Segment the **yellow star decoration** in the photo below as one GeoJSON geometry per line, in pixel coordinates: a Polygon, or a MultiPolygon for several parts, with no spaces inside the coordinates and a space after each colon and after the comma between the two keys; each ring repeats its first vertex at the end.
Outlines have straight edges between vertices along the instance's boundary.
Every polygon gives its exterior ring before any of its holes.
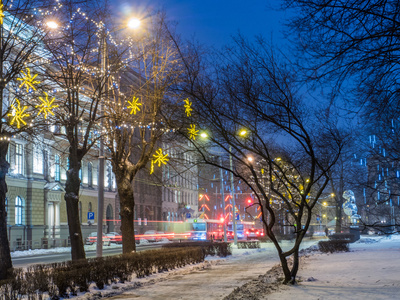
{"type": "Polygon", "coordinates": [[[168,160],[169,162],[168,154],[166,154],[164,155],[161,148],[159,148],[153,156],[154,158],[151,162],[151,168],[150,173],[151,175],[154,171],[154,164],[158,164],[158,167],[161,167],[161,164],[166,164],[168,160]]]}
{"type": "Polygon", "coordinates": [[[195,129],[195,125],[194,124],[190,124],[190,128],[186,128],[188,129],[189,137],[191,139],[195,140],[195,138],[198,134],[199,133],[196,133],[200,131],[195,129]]]}
{"type": "Polygon", "coordinates": [[[128,109],[131,108],[130,114],[132,114],[132,113],[136,115],[137,111],[141,111],[140,110],[139,106],[143,105],[137,101],[139,101],[139,99],[135,97],[134,96],[131,102],[129,101],[127,102],[131,105],[127,107],[128,109]]]}
{"type": "Polygon", "coordinates": [[[13,110],[13,112],[8,114],[8,116],[12,117],[11,122],[10,120],[10,125],[13,125],[16,121],[17,125],[18,130],[21,126],[21,122],[24,125],[28,124],[22,119],[31,115],[27,113],[25,113],[25,111],[28,107],[29,106],[25,106],[22,108],[19,100],[17,99],[15,99],[15,101],[11,106],[13,110]],[[17,106],[15,106],[15,103],[17,103],[17,106]]]}
{"type": "Polygon", "coordinates": [[[0,0],[0,22],[1,26],[3,23],[3,19],[5,15],[4,14],[4,8],[3,10],[4,4],[3,6],[2,0],[0,0]]]}
{"type": "Polygon", "coordinates": [[[19,87],[21,88],[21,87],[25,85],[26,87],[26,91],[29,92],[29,89],[32,88],[33,90],[37,90],[36,89],[34,86],[34,84],[38,84],[41,82],[33,80],[37,77],[38,74],[35,74],[32,78],[29,68],[26,68],[27,72],[21,71],[21,72],[24,76],[21,78],[17,78],[18,81],[22,81],[22,82],[19,87]]]}
{"type": "Polygon", "coordinates": [[[37,115],[39,116],[43,111],[44,115],[44,118],[47,119],[48,112],[49,113],[53,115],[55,114],[51,110],[55,108],[60,106],[58,105],[53,105],[54,100],[55,102],[55,97],[52,98],[51,101],[48,99],[48,94],[45,92],[44,91],[45,96],[45,100],[43,97],[39,97],[40,101],[43,102],[39,105],[36,105],[35,108],[40,108],[40,110],[37,115]]]}
{"type": "Polygon", "coordinates": [[[185,104],[184,106],[185,108],[185,112],[189,118],[190,115],[191,117],[191,112],[193,109],[191,108],[192,102],[190,102],[188,98],[184,100],[185,104]]]}

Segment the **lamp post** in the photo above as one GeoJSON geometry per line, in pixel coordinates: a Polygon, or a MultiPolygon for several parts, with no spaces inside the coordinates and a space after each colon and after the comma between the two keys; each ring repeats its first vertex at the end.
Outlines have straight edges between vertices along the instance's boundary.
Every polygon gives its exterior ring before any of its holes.
{"type": "MultiPolygon", "coordinates": [[[[104,154],[104,141],[102,132],[100,132],[99,144],[98,183],[98,201],[97,224],[97,234],[96,257],[102,257],[103,239],[103,228],[104,206],[104,163],[105,159],[104,154]]],[[[104,98],[107,98],[106,80],[107,64],[107,59],[108,53],[105,27],[103,27],[100,46],[101,70],[102,77],[101,86],[101,91],[100,95],[103,95],[103,91],[105,93],[104,98]]],[[[133,18],[127,23],[127,27],[134,29],[140,27],[140,20],[133,18]]],[[[100,103],[100,129],[101,131],[103,126],[104,106],[104,102],[101,96],[100,103]]],[[[125,26],[116,30],[117,31],[125,27],[125,26]]]]}
{"type": "MultiPolygon", "coordinates": [[[[224,242],[227,242],[227,235],[226,224],[225,218],[226,214],[225,207],[224,199],[225,201],[224,192],[224,185],[223,176],[223,172],[222,168],[220,168],[221,186],[221,190],[222,204],[224,220],[223,226],[224,234],[224,242]]],[[[220,156],[219,158],[221,166],[222,166],[222,157],[220,156]]]]}
{"type": "MultiPolygon", "coordinates": [[[[103,135],[100,131],[99,149],[98,178],[98,200],[97,223],[97,234],[96,257],[102,257],[103,235],[103,227],[104,205],[104,144],[103,135]]],[[[104,29],[102,33],[101,46],[101,72],[102,76],[101,89],[101,96],[105,89],[106,79],[105,75],[106,71],[107,45],[105,32],[104,29]]],[[[104,103],[101,98],[100,103],[100,130],[102,130],[103,125],[104,103]]]]}
{"type": "MultiPolygon", "coordinates": [[[[234,173],[230,172],[231,186],[232,208],[232,221],[234,236],[234,245],[237,245],[237,228],[236,224],[235,207],[235,200],[234,187],[233,174],[234,173]]],[[[232,153],[232,148],[230,145],[229,150],[230,154],[229,155],[230,165],[230,169],[233,170],[233,165],[232,156],[231,151],[232,153]]]]}

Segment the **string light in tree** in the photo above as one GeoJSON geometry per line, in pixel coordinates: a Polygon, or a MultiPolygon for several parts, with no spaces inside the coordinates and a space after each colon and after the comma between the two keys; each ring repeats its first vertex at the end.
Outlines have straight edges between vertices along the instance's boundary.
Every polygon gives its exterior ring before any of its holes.
{"type": "Polygon", "coordinates": [[[14,103],[11,106],[13,110],[12,113],[9,113],[8,116],[12,117],[10,123],[10,125],[14,125],[16,122],[18,130],[21,126],[21,124],[25,125],[27,124],[24,120],[24,118],[30,116],[30,114],[24,112],[29,107],[27,106],[21,107],[21,105],[20,101],[16,98],[14,103]],[[17,104],[15,107],[15,103],[17,104]]]}
{"type": "Polygon", "coordinates": [[[142,104],[138,102],[139,100],[138,98],[134,96],[132,100],[133,101],[128,101],[129,105],[130,104],[127,108],[129,109],[133,109],[130,112],[131,115],[133,113],[135,116],[138,110],[139,112],[140,110],[139,106],[142,106],[142,104]]]}
{"type": "Polygon", "coordinates": [[[154,165],[157,164],[158,164],[158,167],[161,167],[161,164],[166,164],[168,160],[169,162],[168,154],[166,154],[164,155],[162,150],[160,147],[153,156],[154,157],[151,162],[151,168],[150,173],[151,175],[154,171],[154,165]]]}
{"type": "Polygon", "coordinates": [[[2,2],[2,0],[0,0],[0,24],[3,25],[3,19],[5,15],[4,14],[4,6],[2,2]]]}
{"type": "Polygon", "coordinates": [[[38,74],[36,74],[33,76],[32,76],[29,68],[26,68],[26,73],[23,71],[20,72],[24,75],[22,78],[17,78],[18,81],[22,81],[22,82],[19,87],[23,87],[25,84],[26,88],[26,92],[30,92],[29,91],[31,87],[33,90],[36,90],[35,86],[33,85],[41,83],[39,82],[41,81],[35,81],[35,77],[36,78],[38,74]]]}
{"type": "Polygon", "coordinates": [[[185,108],[185,112],[188,117],[191,116],[191,112],[193,109],[191,108],[192,102],[190,102],[188,98],[184,100],[185,104],[184,106],[185,108]]]}
{"type": "Polygon", "coordinates": [[[190,124],[190,128],[186,128],[188,129],[189,138],[195,140],[195,138],[198,134],[199,130],[196,130],[195,125],[196,124],[190,124]]]}
{"type": "Polygon", "coordinates": [[[42,103],[40,105],[36,105],[35,108],[40,108],[39,113],[38,111],[38,116],[42,113],[44,113],[44,118],[47,119],[48,112],[49,113],[52,115],[54,115],[52,109],[59,107],[59,105],[53,105],[54,100],[55,102],[55,97],[53,97],[50,101],[48,98],[48,94],[45,92],[44,91],[45,97],[46,98],[40,97],[39,98],[39,99],[42,103]]]}

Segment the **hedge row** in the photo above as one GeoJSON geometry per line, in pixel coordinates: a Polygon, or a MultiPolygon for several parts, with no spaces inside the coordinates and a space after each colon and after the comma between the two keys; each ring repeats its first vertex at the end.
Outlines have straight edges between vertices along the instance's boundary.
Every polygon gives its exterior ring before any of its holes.
{"type": "Polygon", "coordinates": [[[165,248],[169,248],[174,247],[172,248],[183,247],[198,247],[202,249],[204,255],[207,256],[207,255],[225,257],[232,254],[231,245],[230,243],[221,242],[217,242],[203,241],[199,242],[195,241],[197,242],[191,242],[173,243],[165,244],[161,247],[165,248]]]}
{"type": "Polygon", "coordinates": [[[256,240],[252,241],[238,241],[237,244],[238,249],[249,249],[260,248],[260,241],[256,240]]]}
{"type": "Polygon", "coordinates": [[[328,253],[338,252],[342,251],[347,252],[349,251],[349,241],[343,240],[330,240],[326,241],[321,241],[318,243],[319,249],[321,252],[328,253]]]}
{"type": "Polygon", "coordinates": [[[198,247],[192,247],[188,248],[176,248],[152,250],[117,256],[90,259],[78,262],[66,262],[43,265],[36,265],[30,266],[25,272],[21,269],[14,269],[10,280],[0,282],[0,300],[12,300],[21,299],[24,295],[29,299],[44,299],[48,297],[54,299],[65,298],[76,295],[78,291],[85,292],[89,290],[89,286],[93,281],[99,289],[103,289],[106,284],[110,284],[114,282],[123,282],[130,279],[134,274],[139,278],[148,276],[154,273],[167,271],[176,268],[182,267],[189,264],[198,263],[204,261],[205,254],[202,248],[198,247]]]}

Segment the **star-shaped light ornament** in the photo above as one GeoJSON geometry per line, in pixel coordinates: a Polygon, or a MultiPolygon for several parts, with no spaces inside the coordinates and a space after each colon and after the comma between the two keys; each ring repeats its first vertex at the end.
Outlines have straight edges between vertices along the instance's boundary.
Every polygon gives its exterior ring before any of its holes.
{"type": "Polygon", "coordinates": [[[2,0],[0,0],[0,22],[1,26],[3,23],[3,19],[5,15],[4,14],[4,6],[2,2],[2,0]]]}
{"type": "Polygon", "coordinates": [[[195,140],[195,139],[198,134],[199,130],[196,130],[195,125],[196,124],[190,124],[190,128],[186,128],[188,129],[189,138],[195,140]]]}
{"type": "Polygon", "coordinates": [[[190,102],[188,98],[184,100],[185,104],[184,106],[185,108],[185,112],[188,117],[191,116],[191,112],[193,109],[191,108],[192,102],[190,102]]]}
{"type": "Polygon", "coordinates": [[[133,101],[128,101],[128,102],[130,105],[126,108],[131,109],[130,114],[132,114],[136,115],[137,111],[141,111],[140,110],[139,106],[142,106],[142,104],[138,102],[139,100],[138,98],[134,96],[132,100],[133,101]]]}
{"type": "Polygon", "coordinates": [[[35,78],[36,78],[38,74],[36,74],[33,76],[32,76],[29,68],[26,68],[26,73],[23,71],[20,72],[24,75],[23,76],[22,78],[17,78],[18,81],[22,81],[22,82],[19,87],[22,88],[25,84],[26,88],[26,92],[29,92],[30,89],[36,90],[35,86],[33,85],[41,83],[39,82],[41,81],[36,81],[35,78]]]}
{"type": "Polygon", "coordinates": [[[27,106],[21,107],[21,104],[19,100],[17,99],[15,99],[15,101],[11,106],[13,110],[12,112],[7,115],[11,117],[12,117],[10,121],[10,125],[14,125],[16,122],[18,130],[22,125],[24,125],[28,124],[24,121],[24,118],[29,116],[31,115],[25,112],[25,110],[29,107],[27,106]]]}
{"type": "Polygon", "coordinates": [[[151,162],[151,168],[150,173],[151,175],[154,171],[154,165],[157,164],[158,164],[158,167],[161,167],[161,164],[166,164],[168,160],[169,162],[168,154],[165,154],[164,156],[162,149],[160,148],[155,152],[157,153],[153,154],[153,158],[151,162]]]}
{"type": "Polygon", "coordinates": [[[39,116],[42,112],[44,114],[44,118],[47,119],[47,115],[49,114],[54,115],[53,111],[51,110],[57,107],[59,107],[59,105],[53,105],[54,100],[55,102],[55,97],[53,97],[50,101],[48,98],[48,94],[45,92],[44,91],[45,97],[46,98],[40,97],[39,98],[39,99],[42,103],[40,105],[36,105],[35,108],[40,108],[40,109],[37,115],[39,116]]]}

